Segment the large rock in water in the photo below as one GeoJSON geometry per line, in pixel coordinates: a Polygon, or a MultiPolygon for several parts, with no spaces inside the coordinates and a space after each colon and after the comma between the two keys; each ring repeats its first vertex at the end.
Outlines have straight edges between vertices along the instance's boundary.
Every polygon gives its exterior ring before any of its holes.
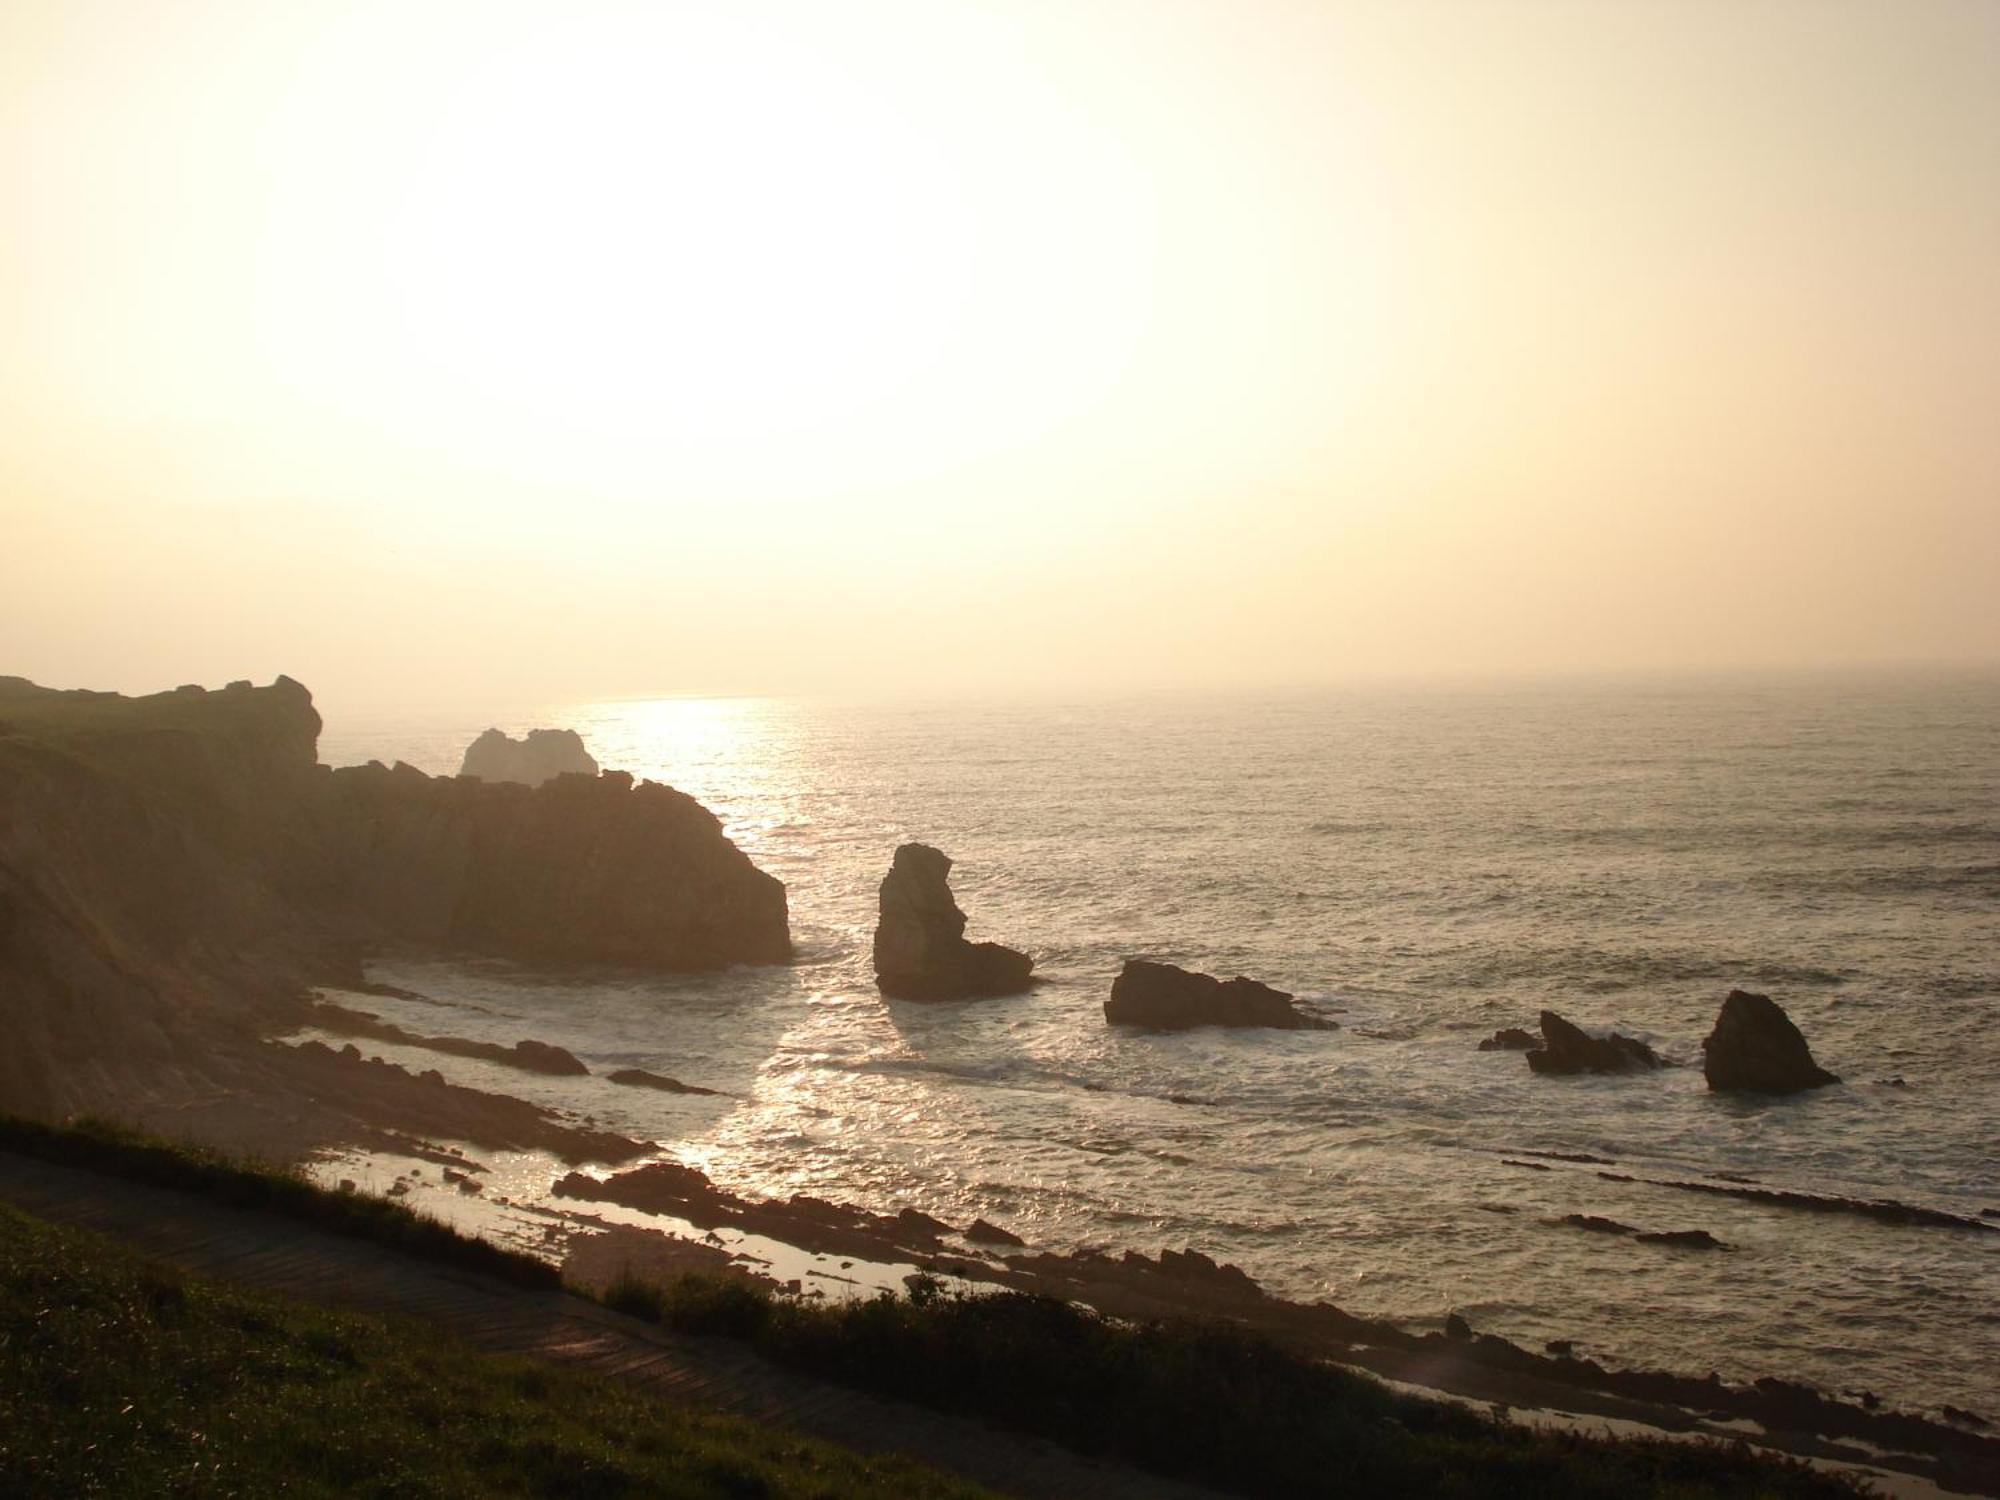
{"type": "Polygon", "coordinates": [[[489,728],[466,749],[459,774],[491,782],[510,782],[536,786],[564,774],[598,775],[600,767],[586,748],[580,735],[572,729],[534,729],[517,742],[496,728],[489,728]]]}
{"type": "Polygon", "coordinates": [[[1331,1023],[1296,1009],[1292,995],[1242,976],[1224,982],[1212,976],[1153,961],[1128,959],[1113,983],[1111,996],[1103,1005],[1107,1023],[1176,1031],[1211,1026],[1322,1030],[1331,1028],[1331,1023]]]}
{"type": "Polygon", "coordinates": [[[373,764],[328,772],[322,830],[328,902],[358,914],[368,930],[396,940],[553,963],[607,963],[668,970],[708,970],[736,963],[780,963],[791,957],[785,888],[729,841],[715,816],[685,793],[620,772],[561,776],[539,786],[428,776],[410,766],[373,764]]]}
{"type": "Polygon", "coordinates": [[[1633,1038],[1615,1032],[1604,1038],[1593,1037],[1552,1011],[1544,1010],[1539,1013],[1542,1044],[1524,1054],[1532,1071],[1548,1074],[1609,1073],[1656,1068],[1663,1064],[1649,1046],[1633,1038]]]}
{"type": "Polygon", "coordinates": [[[881,993],[895,999],[942,1001],[1018,993],[1031,985],[1032,958],[995,942],[972,943],[962,937],[967,919],[954,900],[947,882],[952,860],[937,849],[912,842],[898,847],[879,891],[879,915],[873,943],[873,964],[881,993]]]}
{"type": "Polygon", "coordinates": [[[1739,1090],[1791,1094],[1841,1081],[1815,1063],[1804,1037],[1782,1008],[1765,995],[1733,989],[1724,1001],[1711,1034],[1703,1043],[1705,1076],[1711,1090],[1739,1090]]]}

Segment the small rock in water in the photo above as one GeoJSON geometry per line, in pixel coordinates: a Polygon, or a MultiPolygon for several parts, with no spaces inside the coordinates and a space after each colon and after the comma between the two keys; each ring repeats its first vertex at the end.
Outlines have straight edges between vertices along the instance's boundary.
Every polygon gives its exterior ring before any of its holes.
{"type": "Polygon", "coordinates": [[[1478,1044],[1478,1050],[1482,1052],[1499,1051],[1527,1051],[1536,1047],[1539,1043],[1533,1034],[1522,1028],[1502,1028],[1478,1044]]]}
{"type": "Polygon", "coordinates": [[[1541,1044],[1524,1054],[1531,1069],[1540,1074],[1616,1073],[1640,1069],[1655,1069],[1663,1064],[1647,1044],[1616,1032],[1604,1038],[1594,1037],[1550,1010],[1540,1012],[1541,1044]]]}
{"type": "Polygon", "coordinates": [[[1639,1233],[1634,1227],[1600,1216],[1572,1213],[1563,1217],[1559,1222],[1565,1225],[1600,1233],[1626,1235],[1639,1233]]]}
{"type": "Polygon", "coordinates": [[[1447,1338],[1459,1341],[1470,1341],[1474,1333],[1467,1321],[1459,1314],[1454,1312],[1447,1316],[1444,1323],[1444,1333],[1447,1338]]]}
{"type": "Polygon", "coordinates": [[[1637,1235],[1638,1242],[1656,1244],[1677,1248],[1723,1249],[1729,1248],[1704,1229],[1642,1232],[1637,1235]]]}
{"type": "Polygon", "coordinates": [[[1334,1030],[1332,1023],[1297,1009],[1292,995],[1242,976],[1226,981],[1170,964],[1128,958],[1113,984],[1111,996],[1103,1005],[1106,1023],[1166,1030],[1184,1030],[1210,1026],[1307,1030],[1334,1030]]]}

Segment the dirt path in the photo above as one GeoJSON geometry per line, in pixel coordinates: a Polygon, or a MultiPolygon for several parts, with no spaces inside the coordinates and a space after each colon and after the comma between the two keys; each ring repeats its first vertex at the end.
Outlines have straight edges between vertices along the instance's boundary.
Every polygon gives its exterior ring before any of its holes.
{"type": "Polygon", "coordinates": [[[565,1293],[528,1291],[274,1215],[228,1208],[194,1195],[54,1165],[0,1151],[0,1198],[46,1220],[96,1230],[189,1271],[299,1300],[426,1320],[486,1352],[543,1359],[630,1381],[665,1399],[703,1405],[805,1432],[865,1452],[894,1452],[1012,1494],[1102,1500],[1200,1499],[1214,1493],[1078,1456],[1049,1443],[860,1392],[782,1368],[735,1342],[680,1336],[565,1293]]]}

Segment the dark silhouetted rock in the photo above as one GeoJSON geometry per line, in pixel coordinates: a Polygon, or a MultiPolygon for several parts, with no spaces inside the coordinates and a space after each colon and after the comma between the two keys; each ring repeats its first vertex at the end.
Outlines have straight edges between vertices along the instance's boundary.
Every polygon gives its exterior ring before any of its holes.
{"type": "Polygon", "coordinates": [[[1540,1012],[1541,1044],[1524,1055],[1531,1069],[1538,1073],[1566,1075],[1582,1073],[1613,1073],[1661,1067],[1660,1060],[1644,1042],[1616,1033],[1600,1039],[1590,1035],[1550,1010],[1540,1012]]]}
{"type": "Polygon", "coordinates": [[[1452,1313],[1445,1318],[1444,1333],[1447,1338],[1458,1341],[1470,1341],[1473,1337],[1473,1331],[1467,1321],[1460,1314],[1452,1313]]]}
{"type": "Polygon", "coordinates": [[[1019,993],[1030,986],[1033,961],[1028,955],[993,942],[970,943],[962,936],[967,920],[953,898],[947,878],[953,862],[939,850],[913,842],[899,847],[879,890],[879,915],[873,943],[873,962],[879,990],[891,998],[922,1001],[944,1001],[1019,993]]]}
{"type": "Polygon", "coordinates": [[[1113,984],[1111,996],[1103,1005],[1107,1023],[1175,1031],[1210,1026],[1314,1030],[1332,1029],[1332,1023],[1296,1009],[1292,995],[1241,976],[1225,982],[1212,976],[1153,961],[1128,959],[1113,984]]]}
{"type": "Polygon", "coordinates": [[[580,774],[596,777],[600,767],[573,729],[531,729],[519,742],[492,727],[480,735],[465,751],[459,774],[491,782],[510,782],[537,786],[562,774],[580,774]]]}
{"type": "Polygon", "coordinates": [[[1601,1216],[1572,1213],[1564,1216],[1560,1222],[1566,1225],[1594,1232],[1618,1235],[1629,1235],[1637,1232],[1633,1227],[1601,1216]]]}
{"type": "Polygon", "coordinates": [[[1724,1249],[1729,1248],[1707,1231],[1700,1229],[1670,1231],[1642,1232],[1637,1235],[1638,1242],[1678,1248],[1711,1249],[1724,1249]]]}
{"type": "Polygon", "coordinates": [[[791,955],[783,884],[761,871],[725,835],[713,814],[682,792],[619,772],[561,776],[538,787],[424,775],[412,767],[371,765],[330,771],[321,804],[319,876],[325,881],[324,899],[351,911],[363,927],[395,941],[557,963],[610,963],[662,970],[703,970],[741,963],[784,963],[791,955]]]}
{"type": "Polygon", "coordinates": [[[1803,1036],[1781,1007],[1764,995],[1733,989],[1724,1001],[1714,1027],[1703,1044],[1705,1077],[1711,1090],[1738,1090],[1787,1095],[1841,1081],[1815,1063],[1803,1036]]]}
{"type": "Polygon", "coordinates": [[[665,1092],[690,1095],[718,1095],[719,1091],[686,1084],[670,1077],[639,1069],[621,1069],[606,1075],[610,1082],[624,1086],[643,1087],[665,1092]]]}
{"type": "Polygon", "coordinates": [[[965,1232],[965,1238],[970,1241],[1024,1248],[1026,1242],[1016,1234],[979,1217],[965,1232]]]}
{"type": "Polygon", "coordinates": [[[1478,1050],[1483,1052],[1498,1051],[1528,1051],[1540,1045],[1537,1039],[1531,1032],[1518,1028],[1503,1028],[1478,1044],[1478,1050]]]}

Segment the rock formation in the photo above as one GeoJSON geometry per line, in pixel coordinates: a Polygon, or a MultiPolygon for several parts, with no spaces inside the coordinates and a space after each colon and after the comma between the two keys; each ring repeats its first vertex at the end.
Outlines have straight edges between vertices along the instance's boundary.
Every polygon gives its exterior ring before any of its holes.
{"type": "Polygon", "coordinates": [[[684,793],[619,772],[563,776],[537,787],[428,776],[410,767],[373,764],[327,772],[321,802],[321,901],[349,915],[360,931],[384,939],[555,963],[610,963],[677,971],[785,961],[790,957],[785,891],[726,838],[716,817],[684,793]]]}
{"type": "Polygon", "coordinates": [[[1331,1029],[1333,1024],[1296,1008],[1292,995],[1241,976],[1225,982],[1209,975],[1142,959],[1128,959],[1113,984],[1111,996],[1104,1004],[1106,1023],[1173,1030],[1213,1026],[1314,1030],[1331,1029]]]}
{"type": "Polygon", "coordinates": [[[1534,1035],[1521,1028],[1502,1028],[1478,1044],[1478,1050],[1483,1052],[1508,1050],[1515,1051],[1529,1051],[1541,1045],[1534,1035]]]}
{"type": "Polygon", "coordinates": [[[459,774],[491,782],[510,782],[537,786],[562,774],[579,774],[595,777],[601,769],[574,729],[534,729],[521,740],[513,740],[496,728],[489,728],[466,749],[459,774]]]}
{"type": "Polygon", "coordinates": [[[1031,985],[1032,958],[995,942],[971,943],[962,936],[967,919],[954,900],[947,881],[952,862],[942,851],[912,842],[898,847],[879,891],[879,914],[873,942],[873,963],[879,989],[892,999],[943,1001],[1018,993],[1031,985]]]}
{"type": "Polygon", "coordinates": [[[1804,1037],[1782,1008],[1766,996],[1734,989],[1725,998],[1712,1031],[1703,1044],[1705,1077],[1711,1090],[1739,1090],[1787,1095],[1841,1081],[1815,1063],[1804,1037]]]}
{"type": "Polygon", "coordinates": [[[1545,1074],[1612,1073],[1661,1067],[1661,1061],[1647,1044],[1615,1032],[1603,1038],[1593,1037],[1550,1010],[1543,1010],[1538,1017],[1543,1041],[1524,1055],[1532,1071],[1545,1074]]]}
{"type": "MultiPolygon", "coordinates": [[[[683,794],[617,777],[565,777],[538,789],[372,767],[334,773],[315,761],[320,718],[305,687],[283,676],[269,687],[185,688],[141,698],[48,689],[0,677],[0,987],[9,1033],[0,1051],[0,1108],[44,1116],[99,1110],[187,1135],[279,1152],[398,1119],[410,1128],[471,1140],[487,1097],[468,1090],[440,1096],[414,1075],[330,1050],[272,1046],[263,1038],[311,1021],[311,985],[360,986],[360,956],[387,943],[415,943],[536,959],[694,968],[788,957],[784,889],[725,839],[715,819],[683,794]]],[[[568,1139],[530,1105],[484,1139],[568,1139]]]]}

